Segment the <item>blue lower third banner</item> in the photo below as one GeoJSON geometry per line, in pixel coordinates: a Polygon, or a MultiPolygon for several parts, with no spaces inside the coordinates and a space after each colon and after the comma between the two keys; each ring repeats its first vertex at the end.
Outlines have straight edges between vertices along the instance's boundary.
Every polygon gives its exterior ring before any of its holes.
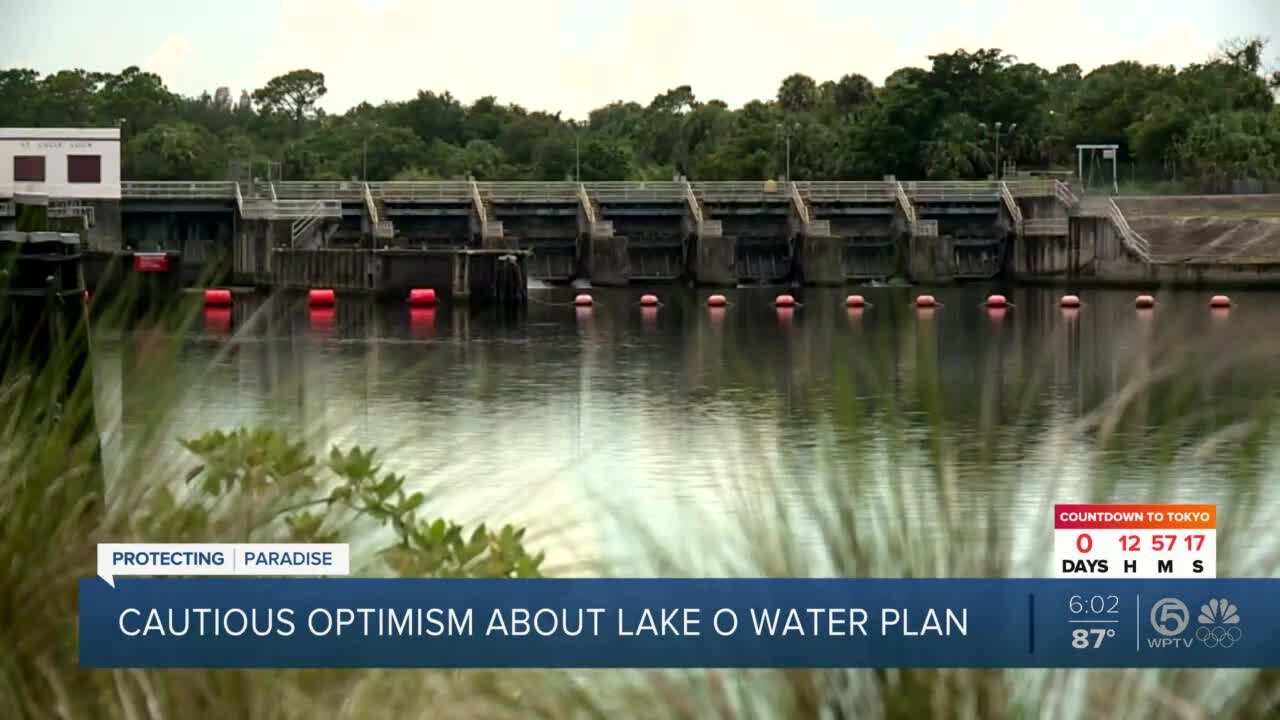
{"type": "Polygon", "coordinates": [[[1280,667],[1280,580],[785,579],[539,579],[519,580],[171,578],[117,578],[115,589],[97,577],[80,580],[80,664],[85,667],[434,667],[438,668],[591,667],[1280,667]]]}

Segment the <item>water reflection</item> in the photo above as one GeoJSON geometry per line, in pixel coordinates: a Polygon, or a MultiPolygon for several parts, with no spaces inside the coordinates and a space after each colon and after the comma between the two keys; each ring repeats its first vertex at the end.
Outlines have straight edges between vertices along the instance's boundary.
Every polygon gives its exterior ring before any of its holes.
{"type": "MultiPolygon", "coordinates": [[[[865,308],[846,308],[845,291],[803,290],[796,308],[774,308],[770,289],[732,291],[728,307],[707,307],[707,293],[666,288],[661,307],[639,307],[640,291],[595,289],[593,307],[573,307],[573,290],[537,290],[524,319],[512,320],[451,307],[415,308],[343,300],[336,309],[312,310],[285,301],[238,300],[233,314],[208,314],[182,342],[177,370],[157,378],[155,354],[169,336],[143,327],[122,335],[104,330],[96,349],[100,394],[116,404],[125,434],[153,420],[166,393],[180,392],[182,399],[168,429],[177,437],[258,422],[312,434],[319,443],[383,447],[389,467],[447,491],[444,501],[461,516],[571,528],[574,546],[589,554],[609,540],[598,508],[620,505],[661,522],[692,515],[704,524],[728,516],[743,485],[797,499],[813,492],[816,477],[850,477],[850,482],[891,483],[904,472],[926,475],[940,456],[953,466],[962,502],[980,508],[997,499],[1019,532],[1043,538],[1052,501],[1092,501],[1097,477],[1133,502],[1175,495],[1194,502],[1217,502],[1240,476],[1266,465],[1271,453],[1194,453],[1199,440],[1269,412],[1280,382],[1271,370],[1276,348],[1266,346],[1268,295],[1246,298],[1231,310],[1210,312],[1201,293],[1165,293],[1155,310],[1135,310],[1131,292],[1086,291],[1081,309],[1060,308],[1056,291],[1014,289],[1009,309],[983,308],[984,289],[937,289],[938,308],[917,309],[907,289],[867,288],[865,308]]],[[[1256,488],[1255,507],[1276,509],[1269,489],[1256,488]]]]}

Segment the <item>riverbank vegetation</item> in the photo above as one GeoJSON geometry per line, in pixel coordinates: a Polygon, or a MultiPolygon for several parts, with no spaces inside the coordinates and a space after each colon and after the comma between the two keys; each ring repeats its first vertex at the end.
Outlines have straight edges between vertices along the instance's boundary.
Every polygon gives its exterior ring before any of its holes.
{"type": "Polygon", "coordinates": [[[115,74],[73,69],[46,75],[22,68],[0,70],[0,126],[122,126],[126,140],[124,173],[128,179],[218,179],[228,176],[228,159],[252,162],[260,177],[274,161],[284,179],[408,179],[567,180],[669,179],[678,174],[697,180],[775,179],[786,172],[788,138],[792,179],[878,179],[889,173],[901,178],[974,179],[989,176],[997,166],[995,135],[1000,135],[1000,159],[1024,168],[1074,167],[1076,143],[1118,143],[1121,180],[1161,183],[1167,189],[1215,192],[1280,184],[1280,117],[1274,93],[1280,90],[1280,71],[1270,69],[1265,39],[1228,40],[1216,57],[1181,68],[1120,61],[1085,72],[1073,63],[1049,70],[994,48],[931,55],[923,67],[901,67],[878,85],[855,71],[833,80],[794,74],[783,79],[775,96],[732,108],[714,98],[715,88],[676,87],[644,102],[617,101],[592,111],[584,121],[568,120],[555,111],[530,110],[487,96],[465,105],[447,91],[421,90],[414,98],[328,113],[317,106],[326,93],[324,74],[307,69],[292,71],[234,99],[226,88],[189,98],[170,92],[158,76],[132,67],[115,74]]]}

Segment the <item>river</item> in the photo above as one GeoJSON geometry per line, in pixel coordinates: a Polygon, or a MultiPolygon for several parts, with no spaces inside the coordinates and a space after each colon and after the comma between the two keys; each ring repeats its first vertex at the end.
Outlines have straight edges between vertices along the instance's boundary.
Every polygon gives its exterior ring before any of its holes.
{"type": "Polygon", "coordinates": [[[1154,311],[1135,311],[1132,291],[1086,290],[1078,312],[1057,307],[1058,290],[1010,289],[1011,308],[1000,313],[982,307],[985,289],[951,287],[934,292],[943,306],[927,314],[912,307],[913,289],[861,288],[872,305],[860,311],[845,309],[845,290],[798,289],[796,310],[774,309],[775,288],[729,290],[728,308],[706,308],[707,291],[657,286],[661,307],[639,308],[640,289],[593,290],[594,308],[574,308],[571,288],[534,289],[525,317],[514,319],[442,305],[434,311],[342,299],[333,312],[313,312],[293,301],[238,300],[233,319],[214,310],[181,335],[144,328],[96,333],[95,370],[102,423],[117,444],[162,420],[167,439],[258,423],[305,434],[319,445],[379,447],[389,467],[431,492],[431,504],[460,519],[526,523],[557,564],[571,572],[586,560],[615,555],[612,541],[641,527],[691,555],[735,530],[726,529],[760,498],[803,514],[823,505],[824,482],[862,487],[866,514],[908,514],[921,542],[947,538],[931,516],[941,504],[1002,528],[1012,552],[1012,574],[1044,573],[1053,502],[1218,502],[1221,527],[1241,530],[1219,573],[1255,574],[1272,549],[1259,535],[1280,507],[1276,486],[1274,414],[1280,339],[1273,331],[1278,294],[1236,293],[1231,311],[1210,311],[1203,291],[1161,292],[1154,311]],[[177,362],[157,365],[170,349],[177,362]]]}

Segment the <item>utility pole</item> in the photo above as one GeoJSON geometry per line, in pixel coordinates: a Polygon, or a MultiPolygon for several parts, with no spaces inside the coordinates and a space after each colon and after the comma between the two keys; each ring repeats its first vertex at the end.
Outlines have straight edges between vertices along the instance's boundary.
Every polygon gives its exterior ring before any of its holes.
{"type": "Polygon", "coordinates": [[[785,144],[785,182],[791,182],[791,133],[793,128],[793,124],[788,122],[778,123],[778,128],[783,131],[785,144]]]}
{"type": "Polygon", "coordinates": [[[580,128],[575,131],[575,182],[581,183],[580,162],[580,128]]]}
{"type": "MultiPolygon", "coordinates": [[[[362,181],[367,184],[368,180],[367,165],[367,155],[368,135],[367,130],[364,134],[362,145],[362,181]]],[[[379,128],[379,124],[375,121],[372,126],[375,130],[379,128]]]]}
{"type": "MultiPolygon", "coordinates": [[[[995,169],[994,176],[997,181],[1001,179],[1002,174],[1000,141],[1002,132],[1003,122],[997,121],[994,125],[995,157],[995,169]]],[[[1012,122],[1004,133],[1011,136],[1016,129],[1017,124],[1012,122]]],[[[985,123],[980,123],[980,127],[985,131],[989,128],[985,123]]]]}

